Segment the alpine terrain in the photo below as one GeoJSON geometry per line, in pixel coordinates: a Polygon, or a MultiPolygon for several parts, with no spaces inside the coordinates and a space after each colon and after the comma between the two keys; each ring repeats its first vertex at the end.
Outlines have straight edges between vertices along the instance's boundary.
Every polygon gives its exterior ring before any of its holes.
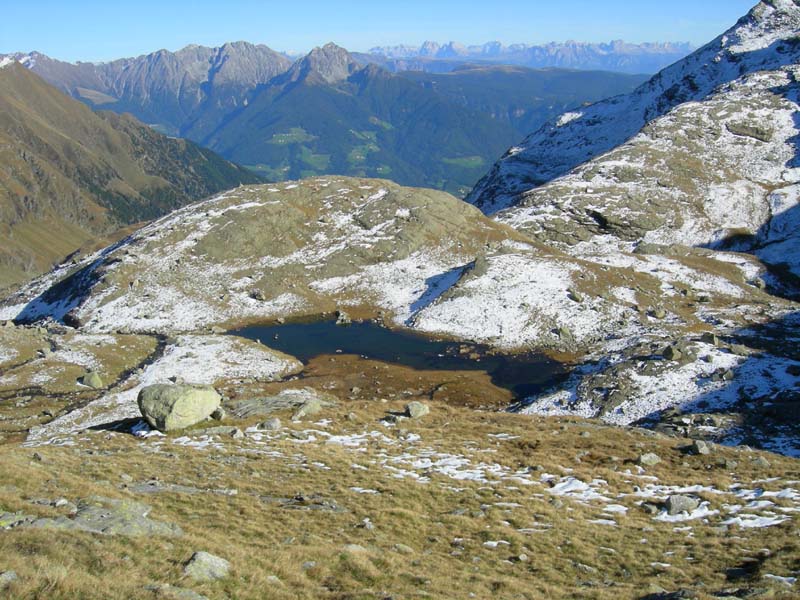
{"type": "MultiPolygon", "coordinates": [[[[797,598],[800,561],[797,516],[800,511],[800,207],[800,0],[762,0],[725,33],[628,92],[556,115],[505,153],[463,201],[443,190],[405,186],[394,169],[380,179],[353,172],[225,187],[196,202],[154,205],[138,196],[124,204],[104,191],[95,204],[110,215],[124,206],[146,222],[12,290],[0,303],[0,588],[13,598],[543,598],[640,599],[797,598]]],[[[480,66],[450,73],[393,74],[329,44],[316,49],[254,91],[208,139],[235,159],[249,155],[292,172],[292,152],[333,161],[350,121],[364,139],[438,179],[441,148],[412,152],[402,146],[417,126],[480,147],[490,140],[471,135],[452,107],[498,113],[496,128],[514,121],[471,77],[511,86],[501,73],[480,66]],[[291,131],[292,115],[304,104],[317,116],[291,131]]],[[[29,85],[41,90],[23,105],[54,97],[90,123],[108,124],[105,151],[65,150],[71,166],[86,154],[111,167],[145,130],[154,146],[169,145],[169,158],[146,154],[173,173],[199,173],[195,157],[218,160],[189,143],[160,136],[127,117],[88,111],[15,63],[0,69],[0,93],[29,85]],[[174,166],[178,146],[192,158],[174,166]]],[[[18,117],[12,124],[42,127],[44,117],[18,117]]],[[[117,179],[139,183],[142,171],[130,170],[117,179]]]]}
{"type": "Polygon", "coordinates": [[[388,177],[401,183],[444,189],[463,197],[509,143],[566,109],[632,90],[646,78],[640,75],[559,69],[545,70],[488,65],[473,70],[462,64],[452,77],[426,78],[424,73],[395,74],[375,65],[375,56],[352,54],[332,43],[315,49],[295,62],[263,45],[236,42],[213,48],[192,45],[173,53],[165,50],[143,56],[102,63],[64,63],[37,52],[8,55],[59,89],[96,110],[130,113],[160,132],[190,139],[274,181],[324,174],[388,177]]]}

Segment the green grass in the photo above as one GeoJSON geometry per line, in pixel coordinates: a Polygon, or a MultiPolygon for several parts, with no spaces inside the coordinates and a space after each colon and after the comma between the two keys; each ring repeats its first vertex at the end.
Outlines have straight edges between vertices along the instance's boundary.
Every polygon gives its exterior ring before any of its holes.
{"type": "Polygon", "coordinates": [[[289,144],[310,142],[317,138],[310,134],[300,127],[293,127],[287,132],[275,133],[267,143],[279,145],[285,145],[289,144]]]}
{"type": "Polygon", "coordinates": [[[485,166],[485,161],[481,156],[456,157],[452,158],[446,157],[442,159],[444,163],[451,165],[470,169],[485,166]]]}

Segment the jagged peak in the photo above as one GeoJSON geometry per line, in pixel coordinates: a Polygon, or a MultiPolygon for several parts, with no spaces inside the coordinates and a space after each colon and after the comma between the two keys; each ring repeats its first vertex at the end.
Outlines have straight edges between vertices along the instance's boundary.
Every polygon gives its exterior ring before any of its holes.
{"type": "Polygon", "coordinates": [[[330,42],[321,47],[315,47],[304,57],[298,60],[288,74],[291,81],[306,80],[320,80],[326,83],[333,83],[345,80],[361,67],[346,49],[332,42],[330,42]]]}

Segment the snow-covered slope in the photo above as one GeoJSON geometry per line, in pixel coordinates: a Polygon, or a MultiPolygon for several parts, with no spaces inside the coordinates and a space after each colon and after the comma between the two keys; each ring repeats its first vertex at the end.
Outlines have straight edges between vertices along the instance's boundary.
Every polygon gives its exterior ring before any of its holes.
{"type": "Polygon", "coordinates": [[[647,123],[667,113],[676,106],[689,102],[702,102],[724,85],[743,80],[753,73],[781,70],[798,62],[800,51],[797,34],[800,29],[800,2],[796,0],[768,0],[758,4],[731,29],[691,55],[662,71],[630,95],[616,97],[564,115],[535,132],[507,153],[476,186],[467,199],[488,215],[518,203],[523,193],[567,173],[573,168],[618,146],[637,134],[647,123]]]}

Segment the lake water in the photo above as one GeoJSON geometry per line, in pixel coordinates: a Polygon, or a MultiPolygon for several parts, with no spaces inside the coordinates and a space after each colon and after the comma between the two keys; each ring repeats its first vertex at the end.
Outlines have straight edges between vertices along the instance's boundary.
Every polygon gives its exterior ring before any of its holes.
{"type": "Polygon", "coordinates": [[[485,354],[485,348],[474,346],[481,358],[476,358],[459,352],[460,343],[445,341],[410,332],[390,330],[372,322],[354,323],[348,326],[338,326],[332,320],[264,326],[249,326],[229,333],[253,340],[258,340],[272,348],[294,356],[305,363],[318,356],[340,353],[357,355],[367,358],[418,369],[441,370],[485,370],[491,377],[494,384],[509,389],[518,398],[536,394],[564,379],[567,373],[566,366],[541,354],[527,354],[514,356],[485,354]]]}

